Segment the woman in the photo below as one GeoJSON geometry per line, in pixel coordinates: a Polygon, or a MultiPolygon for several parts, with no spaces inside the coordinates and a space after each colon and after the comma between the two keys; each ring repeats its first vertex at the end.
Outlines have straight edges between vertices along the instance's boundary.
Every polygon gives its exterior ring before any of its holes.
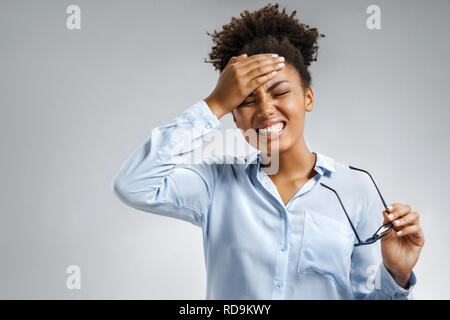
{"type": "Polygon", "coordinates": [[[125,203],[137,209],[188,221],[202,228],[207,280],[207,299],[408,299],[416,280],[413,270],[425,241],[417,213],[407,204],[395,203],[383,209],[374,180],[363,170],[342,164],[325,155],[309,151],[303,136],[305,110],[310,113],[315,105],[310,76],[307,68],[317,55],[318,30],[299,23],[294,12],[289,16],[274,4],[251,13],[246,11],[212,36],[215,43],[210,56],[215,67],[221,71],[216,87],[210,95],[194,104],[167,124],[153,129],[150,138],[129,157],[114,179],[114,190],[125,203]],[[249,158],[245,163],[180,164],[179,157],[191,154],[220,123],[219,119],[230,111],[239,129],[255,132],[258,140],[249,142],[261,151],[254,160],[249,158]],[[383,224],[387,224],[380,235],[359,246],[383,224]],[[276,172],[268,174],[266,169],[276,164],[276,172]]]}

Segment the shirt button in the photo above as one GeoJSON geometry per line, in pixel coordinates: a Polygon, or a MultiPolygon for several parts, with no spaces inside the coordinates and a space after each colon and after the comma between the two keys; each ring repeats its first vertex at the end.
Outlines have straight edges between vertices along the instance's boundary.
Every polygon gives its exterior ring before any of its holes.
{"type": "Polygon", "coordinates": [[[283,282],[279,281],[276,281],[276,286],[277,288],[281,288],[283,286],[283,282]]]}

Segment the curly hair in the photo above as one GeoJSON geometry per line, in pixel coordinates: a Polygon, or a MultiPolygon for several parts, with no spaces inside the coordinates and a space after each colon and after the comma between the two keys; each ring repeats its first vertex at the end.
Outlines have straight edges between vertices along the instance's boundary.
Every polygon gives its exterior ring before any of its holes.
{"type": "Polygon", "coordinates": [[[311,86],[311,77],[308,68],[312,61],[317,61],[318,48],[317,41],[319,37],[326,37],[322,34],[319,34],[317,28],[309,28],[309,26],[299,22],[297,18],[294,18],[296,11],[294,10],[290,16],[286,13],[286,7],[280,13],[278,3],[273,4],[269,4],[258,10],[251,12],[247,10],[240,13],[240,18],[232,17],[231,22],[223,26],[223,30],[219,32],[215,30],[213,34],[206,32],[213,40],[215,44],[209,54],[210,61],[205,59],[205,63],[212,63],[216,70],[222,71],[233,56],[238,56],[245,53],[249,56],[262,53],[276,53],[285,58],[285,62],[291,64],[299,73],[304,91],[311,86]]]}

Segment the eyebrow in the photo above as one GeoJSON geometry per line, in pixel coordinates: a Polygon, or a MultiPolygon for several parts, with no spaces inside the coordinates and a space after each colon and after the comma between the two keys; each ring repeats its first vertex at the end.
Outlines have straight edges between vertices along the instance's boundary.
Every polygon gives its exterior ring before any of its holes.
{"type": "MultiPolygon", "coordinates": [[[[285,82],[289,82],[286,80],[283,80],[279,81],[270,86],[267,90],[267,91],[271,91],[281,84],[285,82]]],[[[250,97],[255,96],[255,92],[254,91],[248,96],[250,97]]]]}

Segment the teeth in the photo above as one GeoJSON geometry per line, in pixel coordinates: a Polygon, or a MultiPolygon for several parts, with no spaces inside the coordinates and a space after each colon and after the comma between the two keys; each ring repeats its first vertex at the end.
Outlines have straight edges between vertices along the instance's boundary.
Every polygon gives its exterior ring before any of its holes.
{"type": "Polygon", "coordinates": [[[262,135],[266,135],[270,133],[275,133],[280,132],[283,128],[283,123],[281,122],[278,123],[273,125],[269,127],[259,129],[259,133],[262,135]]]}

